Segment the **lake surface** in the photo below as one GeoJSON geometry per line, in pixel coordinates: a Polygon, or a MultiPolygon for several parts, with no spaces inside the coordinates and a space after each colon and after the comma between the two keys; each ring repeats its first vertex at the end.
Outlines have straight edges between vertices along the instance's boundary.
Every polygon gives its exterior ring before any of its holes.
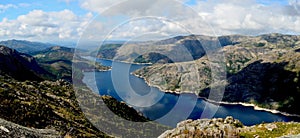
{"type": "Polygon", "coordinates": [[[155,120],[163,124],[175,127],[178,122],[188,119],[213,118],[224,118],[227,116],[232,116],[236,119],[238,119],[245,125],[255,125],[263,122],[286,121],[300,121],[299,117],[294,117],[277,114],[265,111],[254,110],[255,107],[238,105],[225,105],[227,104],[216,105],[208,102],[200,98],[193,94],[172,94],[163,92],[156,88],[148,86],[143,79],[134,76],[130,74],[133,71],[147,65],[128,64],[128,63],[113,62],[109,60],[102,60],[98,59],[97,61],[104,65],[113,67],[111,71],[101,72],[86,72],[83,81],[93,90],[101,95],[108,95],[112,96],[120,101],[124,101],[131,106],[144,114],[144,115],[152,120],[155,120]]]}

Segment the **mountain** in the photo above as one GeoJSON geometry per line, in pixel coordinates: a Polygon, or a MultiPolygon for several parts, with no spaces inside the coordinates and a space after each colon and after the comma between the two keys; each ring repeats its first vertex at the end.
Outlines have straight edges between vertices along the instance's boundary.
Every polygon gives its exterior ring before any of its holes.
{"type": "Polygon", "coordinates": [[[150,62],[151,63],[155,63],[159,61],[162,63],[168,62],[166,63],[178,62],[191,61],[199,59],[203,57],[209,51],[214,51],[220,47],[231,46],[236,45],[234,46],[249,47],[247,46],[262,47],[271,49],[278,48],[291,48],[299,46],[299,36],[278,34],[274,33],[275,34],[267,34],[256,36],[250,36],[234,35],[214,37],[210,36],[199,35],[179,36],[163,40],[157,41],[151,41],[130,43],[120,44],[106,44],[101,47],[98,51],[94,51],[91,55],[97,55],[98,58],[112,59],[120,61],[140,63],[150,62]],[[161,62],[161,60],[165,62],[161,62]]]}
{"type": "MultiPolygon", "coordinates": [[[[82,111],[88,106],[89,110],[102,113],[94,114],[85,112],[94,120],[100,121],[101,125],[105,124],[116,123],[122,134],[132,137],[138,135],[142,135],[146,137],[152,137],[158,133],[153,133],[150,131],[162,132],[168,128],[159,124],[150,122],[148,123],[150,129],[145,132],[140,131],[141,126],[137,124],[137,129],[133,127],[129,129],[124,126],[125,122],[114,122],[116,119],[121,118],[138,122],[146,122],[151,121],[144,117],[138,112],[131,107],[127,106],[124,102],[120,102],[109,96],[101,96],[93,92],[80,82],[80,84],[75,91],[71,83],[61,79],[53,81],[37,77],[40,81],[35,81],[34,74],[30,72],[24,72],[24,74],[16,74],[20,72],[13,72],[10,74],[4,70],[14,67],[19,67],[24,70],[35,70],[31,67],[38,67],[38,63],[34,62],[28,66],[23,65],[24,59],[20,57],[25,57],[32,60],[29,61],[34,61],[33,57],[25,55],[7,47],[1,46],[1,52],[0,61],[6,61],[1,63],[0,84],[0,132],[1,136],[14,137],[20,137],[24,136],[29,137],[88,137],[112,137],[112,135],[103,133],[90,122],[82,111]],[[79,105],[77,98],[87,97],[91,96],[85,100],[84,105],[79,105]],[[113,117],[109,113],[105,107],[107,107],[113,111],[117,116],[113,117]],[[80,97],[77,97],[76,92],[80,93],[80,97]],[[7,62],[9,61],[19,61],[17,62],[7,62]]],[[[71,51],[68,49],[55,47],[51,50],[66,51],[71,51]]],[[[68,57],[68,53],[64,53],[63,56],[68,57]]]]}
{"type": "Polygon", "coordinates": [[[265,124],[265,123],[254,126],[245,126],[238,120],[234,119],[231,117],[226,117],[225,119],[219,118],[208,119],[188,120],[183,121],[177,124],[177,127],[171,130],[168,130],[158,137],[161,138],[186,137],[201,138],[213,137],[214,138],[221,138],[225,137],[226,138],[251,138],[255,137],[270,138],[280,137],[289,138],[294,138],[299,137],[300,129],[300,123],[296,123],[292,122],[288,123],[280,122],[269,123],[265,124]]]}
{"type": "Polygon", "coordinates": [[[34,52],[43,50],[50,47],[54,46],[54,44],[44,43],[36,42],[32,42],[24,40],[17,40],[13,39],[13,40],[2,41],[1,40],[0,45],[3,45],[13,49],[15,49],[20,52],[23,53],[30,54],[34,52]]]}
{"type": "Polygon", "coordinates": [[[63,79],[71,82],[72,80],[72,64],[76,64],[76,68],[79,72],[84,71],[100,70],[101,71],[108,70],[111,68],[109,67],[103,66],[99,64],[95,63],[95,65],[91,62],[77,55],[75,56],[74,54],[75,50],[74,48],[70,48],[58,46],[54,46],[44,50],[33,53],[33,55],[41,66],[49,72],[50,72],[56,76],[56,79],[63,79]]]}
{"type": "Polygon", "coordinates": [[[44,79],[45,78],[50,78],[54,76],[39,66],[35,59],[31,56],[26,54],[20,53],[17,51],[4,46],[0,46],[0,65],[1,63],[0,69],[0,73],[9,75],[19,80],[33,80],[40,81],[44,79]]]}
{"type": "MultiPolygon", "coordinates": [[[[211,88],[219,88],[220,86],[224,86],[225,90],[222,101],[229,102],[240,102],[251,103],[269,109],[274,109],[292,114],[300,114],[300,109],[296,101],[300,100],[300,84],[299,80],[300,64],[300,53],[296,51],[300,48],[300,36],[276,34],[266,34],[268,35],[252,36],[222,36],[222,44],[231,44],[222,47],[218,52],[225,55],[224,69],[226,69],[227,74],[225,82],[216,82],[212,85],[211,67],[220,68],[220,64],[213,64],[206,55],[194,61],[186,62],[180,62],[172,64],[158,64],[151,66],[145,67],[134,72],[135,75],[144,78],[149,85],[157,87],[164,91],[175,92],[180,93],[184,92],[193,93],[202,97],[208,98],[211,88]]],[[[214,94],[221,94],[223,93],[218,91],[214,94]]]]}
{"type": "MultiPolygon", "coordinates": [[[[99,51],[94,51],[91,55],[95,55],[99,58],[109,59],[113,59],[119,61],[135,63],[157,63],[155,62],[169,63],[177,61],[187,61],[199,58],[205,54],[205,52],[200,43],[193,38],[196,36],[189,36],[185,37],[178,37],[165,40],[157,41],[138,42],[122,44],[106,44],[100,47],[99,51]],[[177,57],[172,57],[172,53],[176,53],[183,56],[179,58],[177,57]],[[184,47],[186,51],[182,50],[182,46],[184,47]],[[191,53],[191,57],[188,57],[190,54],[191,53]],[[187,52],[189,55],[186,55],[187,52]]],[[[203,42],[208,41],[212,38],[207,38],[203,38],[203,42]]]]}

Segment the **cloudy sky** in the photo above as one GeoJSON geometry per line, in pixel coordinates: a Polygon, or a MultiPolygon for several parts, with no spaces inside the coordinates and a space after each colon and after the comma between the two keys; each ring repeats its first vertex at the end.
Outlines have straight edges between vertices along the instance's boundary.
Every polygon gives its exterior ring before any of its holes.
{"type": "Polygon", "coordinates": [[[232,34],[255,35],[269,33],[300,34],[300,1],[294,0],[54,0],[50,1],[20,0],[2,0],[0,3],[0,40],[15,39],[20,39],[49,42],[64,41],[72,41],[76,42],[78,39],[91,40],[109,39],[114,40],[126,40],[167,37],[192,33],[196,34],[213,35],[227,35],[232,34]]]}

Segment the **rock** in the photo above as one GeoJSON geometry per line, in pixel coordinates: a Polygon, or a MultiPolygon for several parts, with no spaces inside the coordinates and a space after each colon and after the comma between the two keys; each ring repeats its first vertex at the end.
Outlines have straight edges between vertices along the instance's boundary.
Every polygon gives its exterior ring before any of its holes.
{"type": "Polygon", "coordinates": [[[300,131],[300,123],[292,122],[283,122],[265,123],[257,125],[251,126],[244,126],[240,121],[229,116],[224,119],[220,118],[206,119],[190,120],[186,120],[178,123],[177,127],[171,130],[168,130],[159,136],[159,138],[193,138],[207,137],[218,138],[235,138],[246,137],[261,138],[269,137],[292,138],[299,138],[300,134],[298,134],[300,131]],[[284,136],[286,134],[290,135],[284,136]],[[282,132],[280,133],[277,132],[282,132]]]}
{"type": "Polygon", "coordinates": [[[272,131],[277,128],[277,125],[275,124],[267,124],[264,126],[267,130],[272,131]]]}
{"type": "Polygon", "coordinates": [[[4,126],[0,126],[0,129],[5,132],[9,133],[10,131],[6,128],[4,126]]]}
{"type": "Polygon", "coordinates": [[[44,138],[58,138],[60,137],[59,132],[56,131],[51,129],[33,129],[21,126],[17,124],[1,119],[0,120],[0,134],[2,138],[16,138],[27,137],[44,138]]]}
{"type": "Polygon", "coordinates": [[[224,119],[220,118],[206,119],[190,120],[186,120],[179,123],[178,123],[177,127],[171,130],[168,130],[158,137],[160,138],[164,138],[181,137],[212,137],[219,138],[228,137],[232,138],[234,137],[238,137],[239,129],[240,128],[244,127],[240,125],[240,121],[233,119],[233,117],[228,117],[224,119]]]}
{"type": "Polygon", "coordinates": [[[282,136],[279,138],[299,138],[300,136],[300,134],[296,135],[292,135],[282,136]]]}

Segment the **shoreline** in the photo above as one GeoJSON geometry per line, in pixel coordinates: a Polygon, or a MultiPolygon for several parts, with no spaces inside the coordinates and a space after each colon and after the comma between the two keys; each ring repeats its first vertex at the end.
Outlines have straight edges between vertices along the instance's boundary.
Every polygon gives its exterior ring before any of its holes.
{"type": "Polygon", "coordinates": [[[105,72],[113,70],[111,68],[109,69],[86,69],[88,70],[83,69],[82,72],[105,72]]]}
{"type": "Polygon", "coordinates": [[[153,63],[137,63],[126,61],[115,60],[111,59],[103,58],[99,58],[95,57],[97,58],[95,59],[106,60],[114,62],[124,63],[136,65],[153,65],[153,63]]]}
{"type": "MultiPolygon", "coordinates": [[[[231,102],[219,101],[215,101],[208,99],[209,98],[199,96],[192,92],[186,91],[179,91],[165,90],[159,86],[153,85],[147,80],[142,76],[136,74],[132,72],[130,74],[135,76],[136,77],[143,79],[146,84],[150,87],[152,87],[156,88],[165,93],[176,94],[176,95],[185,94],[193,94],[197,96],[198,98],[210,103],[214,104],[223,105],[240,105],[249,107],[253,107],[254,110],[259,111],[264,111],[269,112],[275,114],[280,114],[285,116],[294,117],[299,117],[300,119],[300,115],[287,113],[285,112],[280,111],[273,109],[264,108],[260,107],[257,105],[251,103],[237,102],[231,102]]],[[[133,63],[121,61],[116,61],[109,59],[102,58],[98,58],[96,59],[107,60],[114,62],[126,63],[130,64],[143,65],[151,65],[153,64],[141,63],[133,63]]]]}
{"type": "Polygon", "coordinates": [[[157,88],[161,91],[167,93],[179,95],[182,94],[193,94],[197,96],[198,98],[210,103],[214,104],[223,105],[240,105],[248,107],[253,107],[254,110],[259,111],[264,111],[269,112],[275,114],[280,114],[285,116],[294,117],[299,117],[300,119],[300,115],[287,113],[285,112],[280,111],[273,109],[264,108],[260,107],[257,105],[251,103],[237,102],[233,102],[217,101],[211,100],[205,97],[203,97],[199,96],[192,92],[180,91],[163,90],[161,87],[154,85],[150,84],[150,82],[148,81],[142,76],[132,73],[130,73],[130,74],[135,76],[144,80],[147,85],[151,87],[157,88]]]}

